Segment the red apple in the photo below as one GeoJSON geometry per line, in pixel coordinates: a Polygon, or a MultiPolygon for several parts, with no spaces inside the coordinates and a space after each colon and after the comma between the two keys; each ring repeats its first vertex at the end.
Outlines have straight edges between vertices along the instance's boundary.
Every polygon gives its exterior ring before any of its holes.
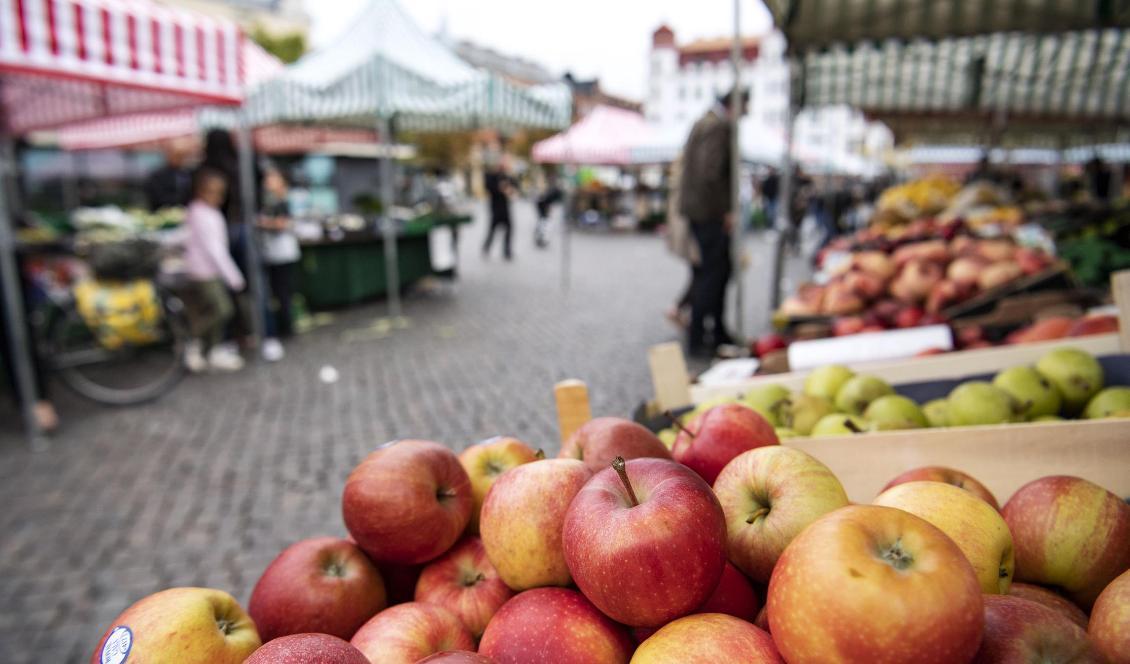
{"type": "Polygon", "coordinates": [[[632,643],[625,629],[597,610],[589,600],[576,591],[560,588],[538,588],[520,593],[503,606],[488,625],[478,651],[496,664],[627,664],[632,654],[632,643]]]}
{"type": "Polygon", "coordinates": [[[956,285],[976,286],[980,273],[988,263],[983,258],[970,256],[956,258],[948,267],[946,273],[947,281],[956,285]]]}
{"type": "Polygon", "coordinates": [[[844,285],[850,290],[865,300],[872,300],[884,294],[886,284],[885,280],[878,277],[872,274],[860,271],[854,271],[847,273],[844,277],[844,285]]]}
{"type": "Polygon", "coordinates": [[[632,657],[633,664],[785,664],[769,634],[746,621],[727,615],[714,613],[687,616],[667,624],[641,644],[632,657]]]}
{"type": "Polygon", "coordinates": [[[1038,603],[1017,597],[1000,595],[985,595],[984,600],[984,638],[973,664],[1026,664],[1032,662],[1055,664],[1103,664],[1103,660],[1083,629],[1059,613],[1038,603]]]}
{"type": "Polygon", "coordinates": [[[923,301],[928,296],[935,284],[942,280],[942,270],[937,263],[915,259],[906,263],[892,284],[890,290],[892,296],[907,304],[917,304],[923,301]]]}
{"type": "Polygon", "coordinates": [[[1067,336],[1073,324],[1073,319],[1066,317],[1049,317],[1038,321],[1027,327],[1015,331],[1009,335],[1007,339],[1009,343],[1015,344],[1032,343],[1063,338],[1067,336]]]}
{"type": "MultiPolygon", "coordinates": [[[[747,578],[735,567],[727,561],[717,587],[711,595],[693,614],[701,614],[713,613],[730,615],[745,621],[753,622],[761,609],[760,599],[747,578]]],[[[635,627],[631,631],[636,643],[641,643],[657,631],[657,628],[635,627]]]]}
{"type": "Polygon", "coordinates": [[[1074,322],[1067,332],[1067,337],[1077,337],[1101,334],[1116,333],[1119,331],[1119,321],[1117,316],[1109,315],[1098,315],[1085,317],[1074,322]]]}
{"type": "Polygon", "coordinates": [[[516,591],[547,585],[565,586],[572,582],[563,548],[561,534],[565,515],[574,497],[592,476],[582,461],[574,459],[554,459],[537,461],[517,467],[500,476],[484,500],[480,526],[484,546],[489,559],[506,585],[516,591]]]}
{"type": "Polygon", "coordinates": [[[1046,269],[1052,262],[1050,258],[1047,254],[1040,250],[1026,247],[1016,248],[1013,258],[1027,276],[1039,273],[1046,269]]]}
{"type": "Polygon", "coordinates": [[[941,664],[970,661],[980,644],[984,618],[980,586],[972,568],[953,540],[924,520],[896,508],[852,505],[840,509],[817,520],[796,537],[780,557],[769,584],[767,610],[774,641],[786,661],[828,663],[867,662],[941,664]]]}
{"type": "Polygon", "coordinates": [[[351,640],[351,644],[363,653],[370,661],[385,664],[413,664],[432,654],[450,650],[475,650],[474,639],[455,614],[443,607],[416,602],[411,602],[391,607],[379,613],[362,626],[351,640]]]}
{"type": "Polygon", "coordinates": [[[754,350],[757,357],[762,357],[774,351],[781,350],[787,348],[788,344],[787,340],[782,335],[775,333],[768,333],[758,338],[755,344],[754,350]]]}
{"type": "Polygon", "coordinates": [[[917,307],[906,307],[899,311],[895,318],[895,325],[899,328],[910,328],[918,326],[925,313],[923,310],[917,307]]]}
{"type": "Polygon", "coordinates": [[[1013,281],[1024,275],[1023,270],[1015,263],[1010,261],[994,262],[983,269],[979,275],[978,280],[978,287],[985,292],[1013,281]]]}
{"type": "Polygon", "coordinates": [[[533,461],[538,458],[538,453],[524,442],[512,437],[496,437],[467,448],[459,456],[459,461],[467,473],[471,483],[473,505],[468,530],[469,534],[478,534],[480,513],[483,500],[487,492],[499,475],[513,467],[533,461]]]}
{"type": "Polygon", "coordinates": [[[839,317],[833,320],[832,327],[832,334],[837,337],[850,335],[859,333],[866,324],[864,317],[858,316],[850,316],[848,317],[839,317]]]}
{"type": "Polygon", "coordinates": [[[447,651],[432,655],[418,662],[417,664],[493,664],[492,660],[486,657],[471,651],[447,651]]]}
{"type": "Polygon", "coordinates": [[[865,251],[856,253],[853,256],[852,264],[855,268],[875,276],[884,281],[894,276],[896,270],[896,266],[890,257],[882,251],[865,251]]]}
{"type": "Polygon", "coordinates": [[[628,459],[647,457],[670,459],[671,455],[668,449],[651,431],[636,423],[625,419],[612,417],[599,417],[591,420],[580,427],[563,445],[558,457],[582,460],[591,473],[595,473],[608,467],[614,458],[618,456],[628,459]]]}
{"type": "Polygon", "coordinates": [[[732,562],[756,582],[767,583],[780,555],[796,536],[818,518],[849,503],[841,483],[824,464],[801,450],[783,446],[761,448],[744,453],[728,464],[716,480],[714,487],[726,519],[729,558],[732,562]]]}
{"type": "Polygon", "coordinates": [[[264,643],[289,634],[322,633],[346,639],[352,636],[360,626],[386,606],[385,588],[378,570],[354,543],[329,536],[300,541],[285,549],[267,568],[254,587],[248,608],[264,643]]]}
{"type": "Polygon", "coordinates": [[[425,567],[419,578],[415,595],[415,601],[444,606],[455,613],[475,638],[480,636],[493,615],[513,594],[500,577],[488,559],[480,537],[468,536],[455,545],[451,550],[425,567]]]}
{"type": "Polygon", "coordinates": [[[865,300],[844,283],[834,282],[828,286],[823,302],[823,313],[835,316],[842,316],[860,313],[865,307],[865,300]]]}
{"type": "Polygon", "coordinates": [[[1014,242],[1009,239],[984,239],[976,241],[975,250],[978,256],[991,263],[1007,261],[1011,261],[1014,257],[1017,248],[1014,242]]]}
{"type": "Polygon", "coordinates": [[[636,459],[625,463],[617,458],[615,465],[596,474],[575,497],[565,517],[562,539],[569,569],[578,587],[604,614],[629,626],[654,627],[691,612],[705,601],[716,587],[724,567],[726,527],[721,507],[709,486],[695,473],[679,463],[660,459],[636,459]]]}
{"type": "Polygon", "coordinates": [[[1099,596],[1093,607],[1087,631],[1097,648],[1106,658],[1109,664],[1130,664],[1130,571],[1123,573],[1108,585],[1099,596]]]}
{"type": "Polygon", "coordinates": [[[724,467],[737,455],[748,450],[769,445],[778,445],[779,441],[773,427],[763,416],[743,404],[728,403],[713,407],[700,414],[678,434],[672,449],[673,458],[698,473],[708,484],[712,484],[724,467]]]}
{"type": "Polygon", "coordinates": [[[902,473],[887,483],[880,492],[881,493],[894,486],[905,483],[916,481],[933,481],[947,483],[969,491],[989,504],[995,509],[1000,510],[999,504],[989,489],[977,480],[964,472],[941,466],[927,466],[912,469],[902,473]]]}
{"type": "Polygon", "coordinates": [[[1041,604],[1058,612],[1085,630],[1088,624],[1088,616],[1076,605],[1068,599],[1049,589],[1035,585],[1023,583],[1013,583],[1009,591],[1009,595],[1041,604]]]}
{"type": "Polygon", "coordinates": [[[243,664],[369,664],[369,660],[358,650],[349,643],[335,636],[317,633],[303,633],[279,637],[260,647],[243,664]]]}
{"type": "Polygon", "coordinates": [[[1079,478],[1064,476],[1050,476],[1030,482],[1017,491],[1003,507],[1002,513],[1015,539],[1016,580],[1061,588],[1078,604],[1087,610],[1107,584],[1130,567],[1130,506],[1104,488],[1079,478]]]}
{"type": "Polygon", "coordinates": [[[443,553],[457,540],[469,521],[473,502],[469,478],[452,451],[432,441],[403,440],[381,447],[364,459],[350,474],[344,490],[342,508],[345,525],[359,546],[376,561],[403,564],[423,563],[443,553]]]}
{"type": "Polygon", "coordinates": [[[150,595],[133,604],[119,615],[103,635],[90,660],[90,664],[122,664],[126,662],[175,662],[179,664],[240,664],[261,645],[255,625],[232,596],[223,591],[205,588],[173,588],[150,595]]]}
{"type": "Polygon", "coordinates": [[[927,297],[925,307],[925,313],[919,317],[918,324],[922,324],[925,314],[937,315],[947,308],[961,301],[964,297],[960,286],[954,282],[947,280],[942,280],[934,285],[927,297]]]}

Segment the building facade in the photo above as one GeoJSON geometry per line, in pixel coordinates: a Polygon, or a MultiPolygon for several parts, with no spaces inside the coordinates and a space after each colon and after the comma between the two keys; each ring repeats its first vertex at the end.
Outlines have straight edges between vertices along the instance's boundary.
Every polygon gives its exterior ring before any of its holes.
{"type": "Polygon", "coordinates": [[[159,4],[182,7],[203,13],[221,16],[234,20],[247,30],[258,27],[274,35],[282,36],[298,33],[304,35],[309,34],[310,20],[303,8],[303,0],[154,0],[159,4]]]}
{"type": "MultiPolygon", "coordinates": [[[[675,34],[668,26],[660,26],[653,34],[648,66],[648,79],[644,107],[645,117],[670,135],[689,131],[690,126],[734,85],[730,38],[697,40],[681,45],[677,43],[675,34]]],[[[867,121],[861,113],[846,106],[808,109],[799,114],[795,126],[794,147],[803,167],[813,170],[848,170],[844,166],[879,157],[893,144],[893,138],[885,126],[867,121]]],[[[785,38],[776,30],[760,37],[751,37],[743,39],[740,75],[743,86],[750,94],[748,114],[743,120],[742,129],[773,148],[766,152],[780,151],[786,140],[789,97],[789,70],[785,56],[785,38]]]]}

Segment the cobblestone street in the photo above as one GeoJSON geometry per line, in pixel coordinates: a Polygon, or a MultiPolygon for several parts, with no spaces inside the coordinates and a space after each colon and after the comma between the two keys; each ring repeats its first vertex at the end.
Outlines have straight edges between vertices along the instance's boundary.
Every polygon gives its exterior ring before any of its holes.
{"type": "MultiPolygon", "coordinates": [[[[6,403],[0,411],[0,532],[0,660],[3,664],[85,662],[107,622],[134,600],[168,586],[201,585],[228,590],[245,605],[257,576],[283,547],[298,539],[324,534],[344,535],[338,503],[344,480],[357,461],[381,442],[406,437],[433,439],[458,450],[495,434],[513,434],[555,455],[557,444],[551,385],[571,376],[589,383],[594,413],[625,416],[651,391],[645,355],[649,345],[678,338],[662,314],[684,285],[687,269],[667,253],[661,239],[652,236],[599,234],[573,236],[573,282],[567,294],[561,289],[559,244],[542,253],[532,247],[532,208],[522,204],[515,236],[515,262],[483,261],[478,253],[485,229],[481,219],[462,234],[461,279],[432,293],[411,295],[404,303],[412,327],[383,337],[372,324],[386,310],[381,302],[334,313],[334,321],[293,341],[283,362],[272,365],[257,363],[237,375],[190,377],[158,402],[133,409],[108,409],[73,398],[56,385],[64,426],[45,452],[29,452],[15,429],[16,416],[6,403]],[[322,383],[317,374],[327,364],[341,376],[335,384],[322,383]]],[[[757,312],[746,328],[758,332],[766,323],[767,248],[756,242],[749,282],[762,285],[747,297],[747,312],[757,312]]]]}

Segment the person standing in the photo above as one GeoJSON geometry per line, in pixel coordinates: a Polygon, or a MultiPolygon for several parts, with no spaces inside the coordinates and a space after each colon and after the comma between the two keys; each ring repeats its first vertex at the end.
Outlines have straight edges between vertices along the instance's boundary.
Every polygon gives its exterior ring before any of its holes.
{"type": "Polygon", "coordinates": [[[505,161],[487,172],[484,178],[484,184],[488,197],[490,209],[490,227],[483,248],[483,257],[488,257],[496,230],[501,228],[503,233],[503,251],[505,260],[512,261],[512,249],[511,245],[512,227],[510,199],[514,192],[514,184],[507,173],[505,161]]]}
{"type": "Polygon", "coordinates": [[[279,361],[286,353],[281,342],[292,336],[293,324],[292,304],[295,266],[300,258],[300,248],[288,207],[288,186],[283,174],[276,169],[269,169],[264,179],[264,201],[259,223],[263,265],[269,290],[265,313],[266,321],[265,327],[266,335],[261,350],[262,357],[268,361],[279,361]]]}
{"type": "Polygon", "coordinates": [[[149,207],[152,212],[171,207],[187,207],[192,196],[192,172],[188,165],[192,151],[185,139],[172,139],[164,145],[165,164],[150,175],[145,182],[144,189],[149,207]]]}
{"type": "MultiPolygon", "coordinates": [[[[733,90],[719,99],[694,125],[683,149],[683,170],[680,189],[681,202],[680,211],[688,220],[699,251],[700,262],[692,300],[692,312],[688,336],[688,351],[694,355],[712,353],[718,346],[731,343],[732,339],[725,329],[725,294],[732,271],[731,252],[731,236],[735,222],[732,208],[731,147],[734,123],[730,113],[733,90]],[[709,344],[706,337],[706,321],[712,324],[709,344]]],[[[749,94],[742,94],[738,117],[744,114],[749,94]]]]}

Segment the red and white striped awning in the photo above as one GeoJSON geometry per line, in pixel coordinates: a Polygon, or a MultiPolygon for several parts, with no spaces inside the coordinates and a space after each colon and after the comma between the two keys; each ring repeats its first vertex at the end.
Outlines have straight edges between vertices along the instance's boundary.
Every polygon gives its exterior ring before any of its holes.
{"type": "Polygon", "coordinates": [[[237,104],[242,100],[244,76],[241,30],[230,21],[157,5],[147,0],[0,0],[0,101],[3,105],[5,127],[16,134],[96,117],[179,108],[203,104],[237,104]]]}

